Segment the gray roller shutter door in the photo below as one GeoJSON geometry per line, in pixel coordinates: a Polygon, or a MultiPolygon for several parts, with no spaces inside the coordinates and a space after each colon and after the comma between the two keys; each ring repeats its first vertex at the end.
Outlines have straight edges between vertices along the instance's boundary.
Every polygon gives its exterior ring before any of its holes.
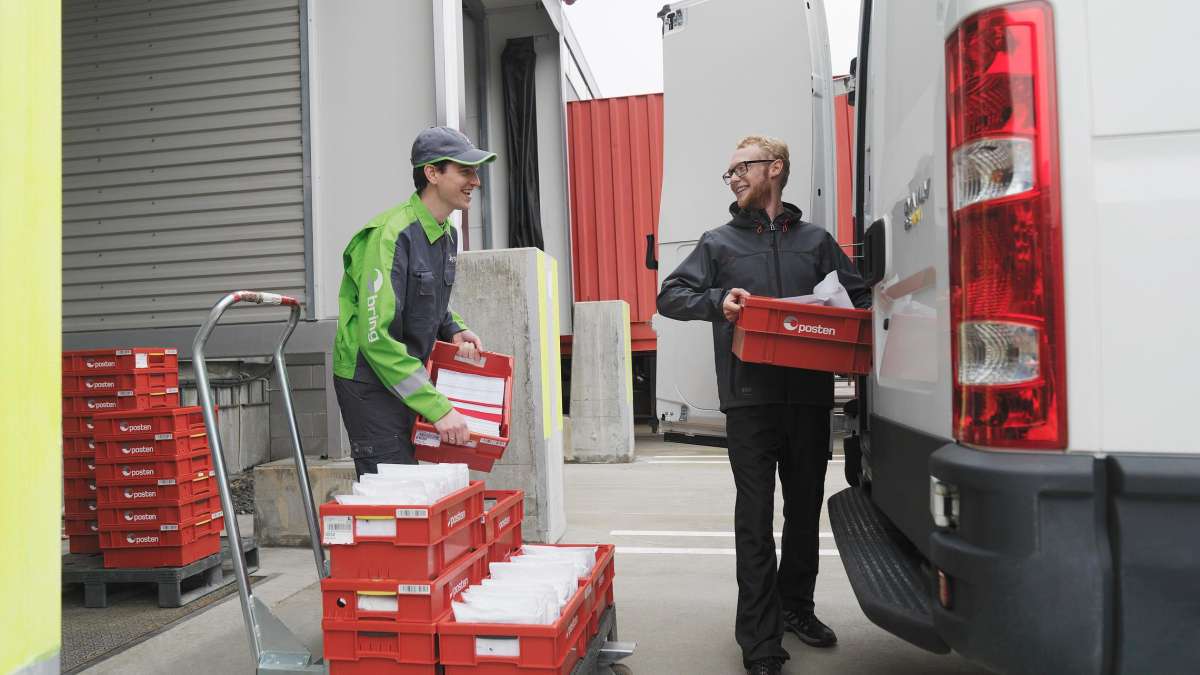
{"type": "MultiPolygon", "coordinates": [[[[300,14],[298,0],[247,0],[212,2],[189,0],[65,0],[63,14],[63,331],[82,331],[198,325],[223,292],[240,289],[271,290],[305,298],[306,281],[302,129],[300,14]]],[[[233,309],[226,320],[246,322],[280,317],[279,309],[233,309]]]]}

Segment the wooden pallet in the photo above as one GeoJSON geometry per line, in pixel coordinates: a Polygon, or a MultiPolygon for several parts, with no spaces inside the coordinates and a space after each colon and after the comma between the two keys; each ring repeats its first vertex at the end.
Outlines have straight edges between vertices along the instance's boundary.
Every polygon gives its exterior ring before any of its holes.
{"type": "MultiPolygon", "coordinates": [[[[222,562],[229,554],[227,543],[223,542],[222,551],[182,567],[174,568],[104,568],[102,556],[98,554],[66,554],[62,560],[62,583],[67,584],[84,584],[84,605],[89,608],[104,608],[108,606],[108,585],[113,584],[157,584],[159,607],[180,607],[235,582],[235,576],[223,574],[222,562]],[[194,579],[201,579],[198,586],[184,590],[194,579]]],[[[258,549],[254,537],[244,537],[243,550],[248,573],[258,569],[258,549]]]]}

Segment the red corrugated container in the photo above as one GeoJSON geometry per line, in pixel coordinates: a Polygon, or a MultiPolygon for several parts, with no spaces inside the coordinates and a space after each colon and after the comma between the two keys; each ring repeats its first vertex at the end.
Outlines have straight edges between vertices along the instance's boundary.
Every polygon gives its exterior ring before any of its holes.
{"type": "Polygon", "coordinates": [[[180,387],[178,370],[164,370],[160,369],[123,373],[95,374],[77,374],[65,373],[62,376],[64,395],[112,395],[120,391],[129,391],[146,393],[180,387]]]}
{"type": "Polygon", "coordinates": [[[64,437],[78,438],[79,437],[86,437],[91,438],[95,431],[94,419],[92,415],[81,415],[63,414],[63,431],[64,437]]]}
{"type": "Polygon", "coordinates": [[[207,477],[170,485],[116,485],[96,488],[93,493],[100,507],[112,507],[129,505],[146,506],[152,505],[161,506],[169,506],[201,496],[211,494],[217,494],[218,490],[213,472],[209,472],[207,477]]]}
{"type": "Polygon", "coordinates": [[[65,512],[66,516],[86,517],[94,520],[98,519],[98,506],[95,495],[88,499],[72,498],[65,499],[65,512]]]}
{"type": "Polygon", "coordinates": [[[166,486],[204,478],[212,474],[213,465],[211,453],[206,449],[202,449],[189,455],[175,459],[152,461],[131,461],[123,458],[96,460],[96,480],[98,486],[133,485],[147,485],[166,486]]]}
{"type": "Polygon", "coordinates": [[[141,438],[114,440],[94,441],[96,459],[103,462],[171,460],[201,452],[211,451],[204,427],[193,428],[190,434],[177,435],[169,433],[141,438]]]}
{"type": "Polygon", "coordinates": [[[64,478],[90,478],[94,479],[96,474],[96,468],[95,459],[90,457],[64,457],[64,467],[63,472],[64,478]]]}
{"type": "Polygon", "coordinates": [[[481,549],[464,557],[434,579],[350,579],[333,577],[322,580],[324,619],[337,621],[378,620],[405,622],[435,622],[449,610],[451,601],[470,585],[479,584],[487,572],[487,551],[481,549]]]}
{"type": "Polygon", "coordinates": [[[64,495],[66,499],[92,499],[99,500],[99,492],[94,477],[90,478],[64,478],[64,495]]]}
{"type": "Polygon", "coordinates": [[[573,288],[575,301],[624,300],[629,304],[633,351],[654,351],[657,337],[648,322],[656,311],[657,272],[646,267],[647,237],[654,237],[653,254],[657,260],[657,238],[663,170],[663,94],[577,101],[567,103],[573,288]]]}
{"type": "Polygon", "coordinates": [[[92,535],[78,535],[69,537],[69,552],[73,554],[91,554],[100,553],[99,538],[97,533],[92,535]]]}
{"type": "Polygon", "coordinates": [[[322,621],[324,639],[324,655],[331,675],[432,675],[437,672],[437,622],[419,623],[404,623],[389,621],[341,621],[326,619],[322,621]]]}
{"type": "Polygon", "coordinates": [[[65,533],[69,536],[98,536],[100,532],[99,526],[96,514],[81,516],[66,516],[65,523],[65,533]]]}
{"type": "Polygon", "coordinates": [[[105,374],[134,372],[149,369],[178,369],[178,357],[176,349],[160,348],[132,348],[128,349],[116,349],[65,351],[62,355],[62,373],[70,374],[101,373],[105,374]]]}
{"type": "Polygon", "coordinates": [[[559,620],[553,625],[487,624],[468,624],[455,621],[452,614],[438,624],[438,636],[441,662],[447,675],[557,675],[569,673],[581,656],[579,647],[585,640],[589,616],[584,612],[585,598],[585,587],[581,586],[564,607],[559,620]]]}
{"type": "MultiPolygon", "coordinates": [[[[478,471],[490,471],[494,462],[501,457],[508,444],[512,394],[513,363],[512,356],[484,351],[478,363],[458,358],[458,346],[438,340],[433,347],[427,366],[431,381],[435,383],[442,369],[476,375],[505,379],[505,385],[502,417],[499,424],[499,435],[494,436],[472,433],[467,444],[455,446],[442,443],[434,425],[418,416],[412,434],[416,459],[436,463],[461,462],[478,471]]],[[[462,401],[467,404],[480,402],[462,401]]]]}
{"type": "Polygon", "coordinates": [[[189,543],[179,546],[139,548],[107,548],[103,550],[103,563],[106,568],[135,568],[180,567],[221,552],[221,538],[218,533],[197,538],[189,543]]]}
{"type": "Polygon", "coordinates": [[[871,367],[871,310],[848,309],[798,303],[779,299],[752,296],[745,301],[734,331],[733,352],[742,361],[845,374],[869,374],[871,367]]]}
{"type": "Polygon", "coordinates": [[[473,481],[467,488],[451,494],[432,505],[363,506],[326,503],[319,507],[323,534],[323,544],[329,548],[331,575],[340,578],[434,578],[464,554],[483,544],[483,481],[473,481]]]}
{"type": "Polygon", "coordinates": [[[89,433],[85,436],[81,435],[69,436],[64,436],[63,443],[63,449],[64,457],[81,458],[94,458],[97,454],[97,443],[89,433]]]}
{"type": "Polygon", "coordinates": [[[143,439],[161,434],[190,435],[193,431],[204,427],[203,415],[200,406],[191,406],[160,410],[123,411],[103,413],[95,415],[92,421],[95,439],[102,440],[143,439]]]}
{"type": "Polygon", "coordinates": [[[172,505],[108,507],[100,508],[93,517],[97,519],[101,531],[110,531],[159,530],[162,525],[167,524],[179,525],[184,523],[195,522],[222,511],[219,494],[211,494],[172,505]]]}
{"type": "Polygon", "coordinates": [[[125,529],[99,530],[101,548],[106,551],[112,549],[138,549],[169,548],[187,545],[211,535],[219,537],[224,521],[222,512],[217,511],[194,520],[176,524],[163,524],[156,530],[125,529]]]}
{"type": "Polygon", "coordinates": [[[120,391],[113,395],[88,394],[84,395],[68,395],[62,397],[62,407],[64,414],[77,415],[94,415],[116,411],[137,411],[179,407],[180,395],[177,388],[167,388],[160,391],[142,393],[131,391],[120,391]]]}
{"type": "Polygon", "coordinates": [[[524,502],[524,492],[519,490],[503,491],[485,491],[484,537],[488,550],[488,562],[497,562],[506,560],[511,553],[522,545],[522,529],[524,502]]]}

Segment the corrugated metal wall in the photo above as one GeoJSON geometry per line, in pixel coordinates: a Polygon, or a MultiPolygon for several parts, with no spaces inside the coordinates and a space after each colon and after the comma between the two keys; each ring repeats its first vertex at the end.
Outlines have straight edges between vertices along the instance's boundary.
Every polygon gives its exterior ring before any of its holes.
{"type": "Polygon", "coordinates": [[[629,303],[634,351],[648,351],[656,349],[656,335],[648,324],[655,311],[657,273],[645,266],[646,235],[657,235],[663,171],[663,94],[568,102],[569,157],[574,298],[575,302],[622,299],[629,303]]]}
{"type": "MultiPolygon", "coordinates": [[[[224,291],[252,288],[305,296],[306,281],[301,102],[301,45],[299,0],[245,0],[214,2],[187,0],[64,0],[63,15],[63,330],[77,331],[197,325],[224,291]]],[[[278,310],[231,309],[227,321],[248,321],[278,316],[278,310]]]]}

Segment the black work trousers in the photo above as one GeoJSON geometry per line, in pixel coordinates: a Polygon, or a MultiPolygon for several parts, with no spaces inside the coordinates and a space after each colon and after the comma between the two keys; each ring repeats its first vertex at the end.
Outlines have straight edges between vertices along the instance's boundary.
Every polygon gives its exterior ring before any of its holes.
{"type": "Polygon", "coordinates": [[[416,464],[411,437],[416,415],[397,396],[381,385],[335,377],[334,386],[343,422],[346,427],[357,477],[361,478],[363,473],[375,473],[379,464],[416,464]]]}
{"type": "Polygon", "coordinates": [[[814,611],[813,597],[819,561],[819,524],[827,463],[830,456],[830,407],[780,404],[733,408],[726,411],[729,454],[736,490],[735,520],[736,571],[739,590],[734,634],[747,662],[773,656],[788,657],[781,644],[783,632],[782,609],[804,613],[814,611]],[[782,487],[784,519],[780,560],[777,564],[773,524],[776,471],[782,487]]]}

